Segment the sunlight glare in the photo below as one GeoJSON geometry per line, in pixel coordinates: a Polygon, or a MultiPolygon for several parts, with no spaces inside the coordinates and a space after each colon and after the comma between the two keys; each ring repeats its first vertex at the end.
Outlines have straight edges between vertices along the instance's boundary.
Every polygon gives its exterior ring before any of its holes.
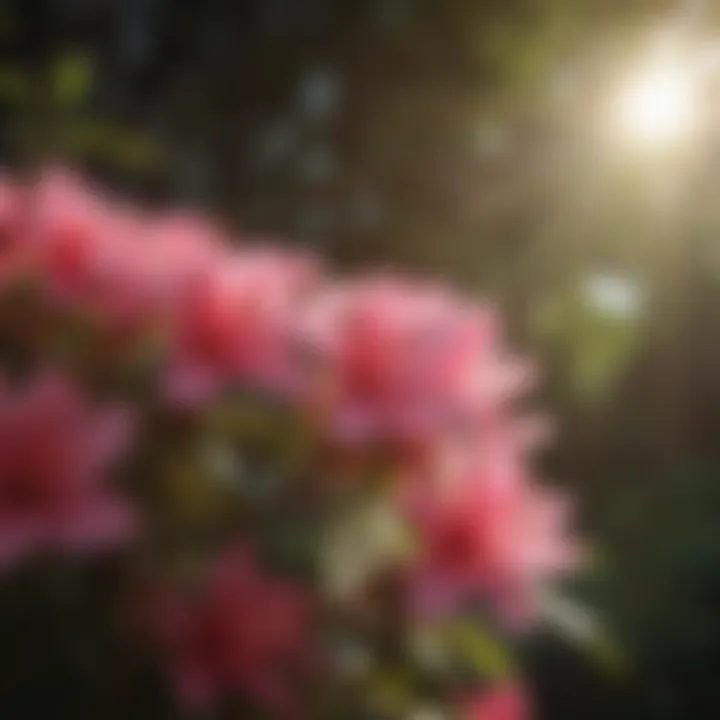
{"type": "Polygon", "coordinates": [[[646,68],[627,84],[620,96],[617,108],[617,117],[622,133],[632,140],[650,144],[654,146],[672,145],[687,139],[694,131],[697,121],[698,110],[695,84],[693,74],[690,70],[677,63],[665,62],[646,68]]]}

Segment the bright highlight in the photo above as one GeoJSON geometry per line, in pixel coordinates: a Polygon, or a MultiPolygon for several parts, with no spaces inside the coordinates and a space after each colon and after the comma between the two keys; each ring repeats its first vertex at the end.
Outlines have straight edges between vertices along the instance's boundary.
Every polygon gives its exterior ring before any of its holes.
{"type": "Polygon", "coordinates": [[[665,62],[647,67],[628,83],[620,95],[616,110],[620,131],[632,140],[653,145],[673,145],[687,139],[694,131],[698,117],[696,86],[692,72],[678,63],[665,62]]]}

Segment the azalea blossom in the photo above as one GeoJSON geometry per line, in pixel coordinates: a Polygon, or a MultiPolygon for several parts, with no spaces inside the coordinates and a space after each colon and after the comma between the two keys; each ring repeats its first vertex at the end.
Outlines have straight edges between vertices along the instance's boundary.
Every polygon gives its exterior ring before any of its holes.
{"type": "Polygon", "coordinates": [[[380,277],[366,281],[352,282],[320,293],[307,310],[303,324],[304,340],[317,358],[323,382],[324,404],[320,409],[326,416],[336,438],[354,441],[370,439],[397,439],[403,442],[425,441],[489,414],[524,383],[524,370],[510,362],[501,352],[496,319],[489,309],[464,303],[438,287],[380,277]]]}
{"type": "Polygon", "coordinates": [[[22,235],[24,216],[24,208],[26,204],[26,194],[23,189],[4,176],[0,176],[0,282],[3,286],[6,281],[15,279],[26,268],[27,254],[27,249],[22,235]]]}
{"type": "Polygon", "coordinates": [[[285,713],[294,710],[293,682],[307,670],[310,636],[310,603],[303,590],[291,582],[265,574],[258,568],[247,548],[233,548],[217,558],[204,585],[193,596],[168,592],[156,606],[159,611],[155,620],[155,631],[168,655],[175,688],[182,702],[193,709],[210,709],[224,694],[239,694],[276,713],[285,713]]]}
{"type": "Polygon", "coordinates": [[[172,311],[172,304],[181,301],[193,282],[212,273],[227,262],[229,253],[225,239],[218,230],[198,217],[188,214],[174,213],[148,219],[142,250],[145,262],[136,268],[138,278],[154,291],[159,302],[163,304],[166,311],[172,311]]]}
{"type": "Polygon", "coordinates": [[[492,689],[476,698],[467,699],[462,705],[462,720],[529,720],[529,716],[526,698],[520,687],[513,683],[508,683],[492,689]]]}
{"type": "Polygon", "coordinates": [[[294,341],[294,326],[298,305],[314,281],[314,268],[305,258],[262,250],[243,250],[226,256],[188,281],[182,293],[176,300],[173,314],[167,386],[171,396],[178,400],[195,402],[207,399],[220,387],[235,384],[247,385],[294,394],[301,380],[294,341]]]}
{"type": "Polygon", "coordinates": [[[128,504],[107,486],[107,471],[127,445],[130,427],[128,413],[118,408],[94,408],[87,403],[70,380],[57,372],[47,372],[26,388],[18,391],[3,388],[0,394],[0,560],[5,564],[40,550],[79,552],[97,551],[115,546],[127,539],[133,528],[133,515],[128,504]]]}
{"type": "Polygon", "coordinates": [[[148,223],[144,216],[95,196],[74,177],[66,173],[55,171],[46,173],[29,197],[24,241],[30,261],[30,269],[35,275],[44,296],[54,308],[66,310],[93,318],[104,328],[116,333],[140,329],[149,319],[155,319],[159,311],[158,292],[149,279],[155,276],[148,272],[154,258],[150,250],[148,223]]]}
{"type": "Polygon", "coordinates": [[[421,547],[417,564],[412,570],[412,591],[416,605],[423,610],[448,612],[466,599],[479,596],[491,599],[503,615],[513,620],[526,619],[533,611],[533,594],[536,584],[567,570],[577,560],[577,548],[568,538],[568,503],[564,496],[530,481],[512,457],[504,464],[495,456],[488,460],[477,462],[475,467],[453,483],[430,488],[425,486],[409,497],[407,508],[421,547]]]}
{"type": "Polygon", "coordinates": [[[31,268],[39,278],[42,288],[52,302],[65,305],[69,303],[88,299],[101,274],[109,246],[115,239],[111,227],[109,206],[90,193],[77,178],[64,171],[48,170],[28,193],[25,208],[25,220],[21,240],[26,246],[31,259],[31,268]]]}

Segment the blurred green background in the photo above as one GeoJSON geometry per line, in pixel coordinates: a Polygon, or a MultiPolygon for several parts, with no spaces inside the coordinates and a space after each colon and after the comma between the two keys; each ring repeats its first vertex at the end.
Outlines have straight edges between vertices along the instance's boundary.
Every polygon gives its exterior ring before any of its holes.
{"type": "Polygon", "coordinates": [[[596,617],[590,627],[560,609],[559,630],[545,629],[529,642],[524,655],[543,718],[646,718],[655,720],[720,717],[720,476],[718,464],[720,431],[720,245],[720,152],[715,81],[703,84],[704,113],[689,144],[676,152],[623,139],[607,118],[614,88],[660,27],[673,26],[693,48],[713,48],[714,32],[720,39],[720,10],[711,3],[640,0],[0,0],[0,155],[5,166],[29,171],[48,162],[71,163],[114,190],[151,206],[195,208],[212,214],[234,230],[315,249],[344,271],[387,265],[442,277],[498,302],[507,316],[513,343],[538,357],[545,371],[541,401],[558,419],[559,435],[546,459],[548,472],[578,496],[582,529],[595,545],[588,571],[568,591],[596,617]]]}

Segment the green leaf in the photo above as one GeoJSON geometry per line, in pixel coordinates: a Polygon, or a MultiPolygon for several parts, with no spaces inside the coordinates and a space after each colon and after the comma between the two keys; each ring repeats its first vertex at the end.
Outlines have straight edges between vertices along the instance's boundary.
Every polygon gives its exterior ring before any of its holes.
{"type": "Polygon", "coordinates": [[[323,562],[328,591],[335,596],[342,597],[356,592],[373,574],[406,558],[412,551],[412,539],[405,524],[386,498],[357,501],[349,512],[340,513],[330,531],[323,562]]]}
{"type": "Polygon", "coordinates": [[[637,344],[637,330],[630,324],[622,322],[604,321],[599,318],[587,317],[585,330],[579,334],[571,355],[571,381],[575,392],[582,400],[595,400],[610,388],[619,375],[626,367],[637,344]]]}
{"type": "Polygon", "coordinates": [[[59,104],[66,106],[76,106],[86,97],[92,84],[93,70],[91,61],[87,56],[77,53],[69,53],[60,57],[56,62],[53,69],[53,79],[52,84],[54,97],[59,104]]]}
{"type": "Polygon", "coordinates": [[[590,305],[576,286],[571,284],[567,287],[557,289],[537,302],[531,321],[531,328],[538,340],[558,352],[564,365],[564,375],[569,391],[582,402],[596,403],[612,390],[617,380],[628,367],[640,345],[643,327],[638,318],[614,316],[590,305]]]}
{"type": "Polygon", "coordinates": [[[140,133],[100,119],[93,119],[85,121],[75,121],[65,138],[70,150],[84,155],[88,155],[130,170],[142,170],[156,167],[163,162],[162,149],[151,139],[140,133]]]}
{"type": "Polygon", "coordinates": [[[514,668],[508,649],[498,639],[476,622],[464,620],[453,623],[449,630],[450,639],[454,648],[464,660],[470,663],[477,672],[483,676],[495,679],[504,678],[513,674],[514,668]]]}
{"type": "Polygon", "coordinates": [[[560,633],[565,638],[586,650],[590,657],[607,672],[614,674],[623,673],[627,667],[627,659],[615,637],[587,610],[569,599],[545,590],[539,598],[540,610],[545,622],[560,633]]]}
{"type": "Polygon", "coordinates": [[[390,714],[394,717],[405,713],[414,701],[412,680],[404,669],[397,669],[385,669],[378,673],[371,681],[368,688],[368,696],[372,707],[384,713],[390,714]]]}

